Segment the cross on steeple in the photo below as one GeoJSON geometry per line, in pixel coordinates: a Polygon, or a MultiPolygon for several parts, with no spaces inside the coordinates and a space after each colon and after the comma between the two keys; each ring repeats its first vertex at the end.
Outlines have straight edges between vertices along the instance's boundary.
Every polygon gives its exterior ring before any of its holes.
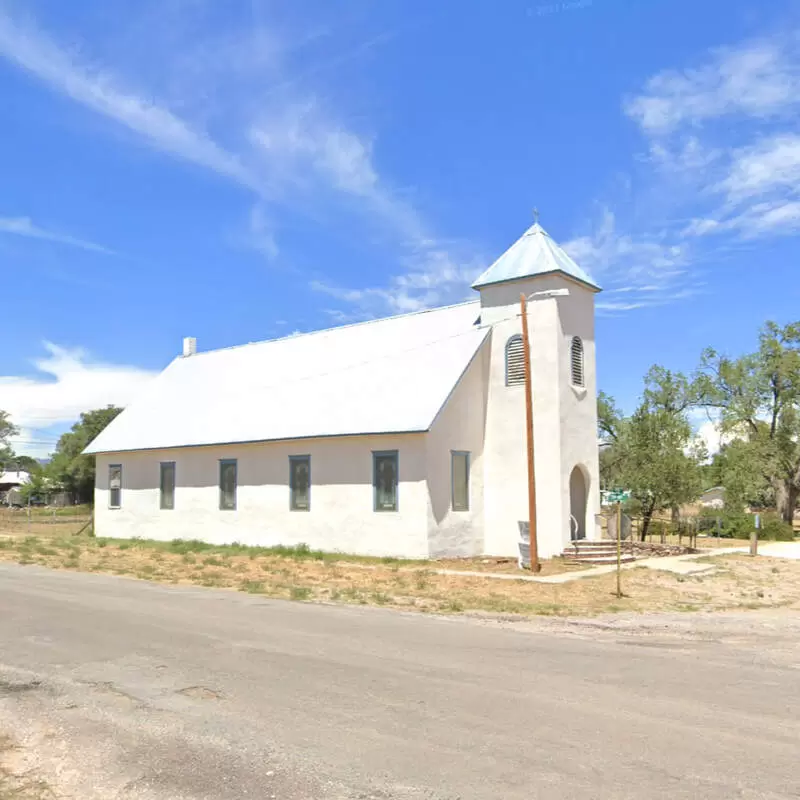
{"type": "Polygon", "coordinates": [[[538,225],[539,217],[539,211],[537,207],[534,207],[533,211],[534,223],[538,225]]]}

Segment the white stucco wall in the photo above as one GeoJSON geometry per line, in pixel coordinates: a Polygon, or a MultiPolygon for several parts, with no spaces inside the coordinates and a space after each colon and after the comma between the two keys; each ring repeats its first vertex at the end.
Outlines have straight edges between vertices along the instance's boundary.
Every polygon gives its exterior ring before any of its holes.
{"type": "Polygon", "coordinates": [[[484,548],[483,510],[484,500],[484,471],[483,452],[491,337],[483,345],[470,364],[445,405],[436,418],[426,438],[426,458],[428,477],[428,511],[429,553],[431,557],[461,557],[481,554],[484,548]],[[452,451],[465,451],[470,454],[469,511],[453,511],[452,506],[452,451]]]}
{"type": "Polygon", "coordinates": [[[528,304],[534,410],[534,432],[539,556],[548,557],[561,553],[570,536],[569,476],[575,463],[583,463],[591,479],[592,490],[587,505],[587,517],[600,510],[597,484],[596,419],[592,293],[558,274],[488,286],[481,289],[482,323],[493,325],[484,462],[485,480],[484,518],[486,553],[497,555],[517,555],[519,538],[518,521],[528,519],[524,386],[505,386],[505,347],[509,337],[522,331],[519,313],[520,294],[567,288],[570,293],[568,297],[535,299],[528,304]],[[569,342],[574,334],[585,338],[586,391],[576,396],[569,383],[569,342]]]}
{"type": "Polygon", "coordinates": [[[588,539],[600,538],[601,532],[595,517],[600,511],[599,476],[599,453],[597,445],[597,389],[594,311],[594,293],[579,286],[572,286],[570,290],[570,296],[559,301],[561,329],[560,345],[561,423],[561,479],[566,481],[567,490],[562,497],[562,514],[570,515],[569,479],[576,466],[582,471],[588,492],[585,521],[585,532],[588,539]],[[571,382],[571,344],[573,336],[579,336],[583,341],[585,384],[583,389],[573,386],[571,382]]]}
{"type": "Polygon", "coordinates": [[[427,557],[429,553],[425,434],[408,434],[400,436],[361,436],[251,444],[199,447],[98,455],[95,500],[95,523],[97,536],[123,538],[139,537],[168,541],[174,539],[199,539],[220,544],[236,542],[261,546],[307,544],[312,548],[384,556],[427,557]],[[399,450],[398,512],[373,512],[372,452],[376,450],[399,450]],[[311,511],[291,511],[289,507],[289,455],[311,455],[311,511]],[[238,484],[236,510],[219,510],[219,459],[237,458],[238,484]],[[159,464],[163,461],[176,461],[175,510],[159,510],[159,464]],[[108,465],[120,463],[123,468],[122,508],[108,508],[108,465]]]}

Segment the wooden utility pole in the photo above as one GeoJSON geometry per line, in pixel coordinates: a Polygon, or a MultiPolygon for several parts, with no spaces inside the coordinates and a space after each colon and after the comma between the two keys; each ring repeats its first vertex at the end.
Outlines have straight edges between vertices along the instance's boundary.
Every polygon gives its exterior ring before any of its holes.
{"type": "Polygon", "coordinates": [[[617,559],[616,582],[616,594],[617,598],[622,598],[621,577],[621,551],[622,529],[622,516],[621,503],[619,500],[617,503],[616,515],[617,523],[617,559]]]}
{"type": "Polygon", "coordinates": [[[541,570],[538,553],[536,502],[533,419],[532,382],[531,369],[530,348],[527,313],[527,299],[523,292],[520,296],[525,384],[526,424],[529,516],[530,562],[531,570],[536,573],[541,570]]]}

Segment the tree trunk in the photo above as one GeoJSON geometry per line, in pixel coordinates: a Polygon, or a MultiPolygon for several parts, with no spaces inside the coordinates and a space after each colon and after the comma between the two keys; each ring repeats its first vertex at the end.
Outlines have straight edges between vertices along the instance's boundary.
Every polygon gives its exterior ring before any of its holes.
{"type": "Polygon", "coordinates": [[[787,480],[779,482],[775,485],[775,495],[777,511],[783,521],[792,524],[794,517],[794,513],[800,491],[793,483],[787,480]]]}
{"type": "Polygon", "coordinates": [[[643,509],[642,516],[642,523],[640,535],[640,541],[645,542],[650,523],[652,518],[653,510],[652,508],[648,509],[643,509]]]}

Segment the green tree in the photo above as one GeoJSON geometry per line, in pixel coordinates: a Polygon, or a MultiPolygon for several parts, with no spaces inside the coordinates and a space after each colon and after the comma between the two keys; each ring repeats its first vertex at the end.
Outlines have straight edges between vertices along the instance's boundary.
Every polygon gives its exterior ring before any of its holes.
{"type": "Polygon", "coordinates": [[[42,470],[42,466],[38,460],[30,456],[17,454],[13,457],[13,462],[18,469],[25,471],[32,475],[38,473],[42,470]]]}
{"type": "Polygon", "coordinates": [[[613,489],[619,485],[620,473],[620,449],[617,444],[623,420],[623,414],[616,405],[614,399],[604,392],[600,391],[597,398],[598,418],[598,438],[602,443],[599,453],[600,479],[601,488],[613,489]]]}
{"type": "Polygon", "coordinates": [[[18,429],[11,421],[7,412],[0,410],[0,472],[14,459],[14,453],[10,443],[10,438],[19,433],[18,429]]]}
{"type": "Polygon", "coordinates": [[[681,505],[696,499],[702,489],[701,464],[705,456],[702,446],[696,441],[686,414],[695,399],[695,386],[683,375],[654,365],[645,377],[645,387],[641,403],[629,418],[622,417],[609,397],[601,395],[602,406],[598,410],[599,416],[606,418],[600,424],[612,438],[606,467],[615,485],[629,490],[642,515],[641,535],[644,540],[654,514],[659,510],[676,509],[681,505]]]}
{"type": "Polygon", "coordinates": [[[51,482],[76,496],[78,502],[92,502],[95,479],[95,457],[81,453],[123,409],[109,405],[108,407],[82,413],[79,421],[72,426],[71,430],[60,437],[53,457],[45,472],[51,482]]]}
{"type": "Polygon", "coordinates": [[[720,410],[722,432],[738,442],[727,457],[728,467],[723,473],[723,484],[737,502],[755,494],[774,502],[780,517],[791,524],[800,493],[800,321],[781,327],[769,321],[761,330],[758,351],[733,359],[708,348],[702,355],[697,384],[700,404],[720,410]]]}

